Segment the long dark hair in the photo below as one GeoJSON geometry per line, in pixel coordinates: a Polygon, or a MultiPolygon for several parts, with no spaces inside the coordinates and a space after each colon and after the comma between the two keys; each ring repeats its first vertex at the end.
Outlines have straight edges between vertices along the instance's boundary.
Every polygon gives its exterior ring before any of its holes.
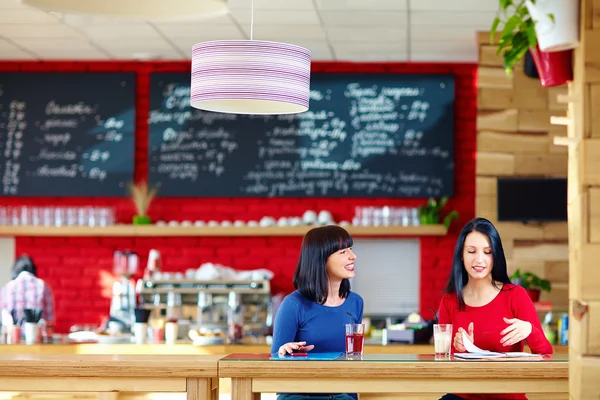
{"type": "Polygon", "coordinates": [[[454,253],[452,269],[447,284],[445,293],[455,293],[458,301],[459,310],[463,311],[465,308],[465,304],[463,296],[463,289],[468,281],[468,274],[465,268],[463,258],[463,250],[466,237],[469,233],[477,231],[487,236],[490,242],[493,258],[492,283],[495,287],[497,283],[509,284],[510,280],[507,271],[507,264],[500,236],[494,225],[488,220],[484,218],[475,218],[467,223],[460,232],[456,245],[454,253]]]}
{"type": "MultiPolygon", "coordinates": [[[[320,304],[325,303],[329,294],[329,282],[327,274],[326,264],[328,257],[339,250],[351,247],[353,245],[353,241],[349,233],[344,229],[338,226],[330,225],[310,229],[303,238],[299,259],[293,280],[293,285],[305,297],[320,304]]],[[[350,283],[348,279],[343,279],[340,286],[339,292],[339,296],[346,299],[350,292],[350,283]]]]}
{"type": "Polygon", "coordinates": [[[28,272],[36,276],[37,274],[37,269],[32,259],[27,255],[23,255],[16,260],[13,265],[11,272],[12,279],[17,278],[21,272],[28,272]]]}

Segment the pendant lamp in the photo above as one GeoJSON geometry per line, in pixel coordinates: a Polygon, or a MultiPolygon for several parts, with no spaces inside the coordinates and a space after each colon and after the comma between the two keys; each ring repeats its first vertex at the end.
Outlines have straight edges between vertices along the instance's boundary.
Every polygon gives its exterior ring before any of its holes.
{"type": "Polygon", "coordinates": [[[20,0],[23,4],[35,7],[50,12],[56,12],[70,14],[84,14],[108,17],[122,17],[155,20],[161,20],[189,18],[222,14],[228,12],[226,0],[20,0]]]}
{"type": "Polygon", "coordinates": [[[300,113],[308,110],[310,90],[310,68],[311,58],[310,51],[300,46],[277,42],[253,40],[252,36],[253,26],[253,7],[252,5],[251,29],[250,40],[221,40],[196,43],[192,49],[192,65],[190,99],[191,106],[204,110],[225,113],[263,115],[288,114],[300,113]]]}

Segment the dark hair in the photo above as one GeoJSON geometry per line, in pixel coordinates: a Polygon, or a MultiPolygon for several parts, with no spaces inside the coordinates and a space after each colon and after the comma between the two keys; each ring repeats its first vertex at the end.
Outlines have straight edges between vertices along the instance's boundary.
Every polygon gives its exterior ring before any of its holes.
{"type": "Polygon", "coordinates": [[[23,255],[16,260],[13,265],[11,273],[13,280],[22,272],[28,272],[36,276],[37,274],[37,269],[32,259],[27,255],[23,255]]]}
{"type": "MultiPolygon", "coordinates": [[[[310,229],[303,238],[299,259],[293,280],[294,287],[305,297],[320,304],[325,303],[329,294],[329,283],[326,266],[328,257],[339,250],[351,247],[353,245],[353,241],[349,233],[344,229],[338,226],[331,225],[310,229]]],[[[340,297],[345,298],[349,295],[350,289],[350,283],[348,279],[343,279],[340,286],[339,293],[340,297]]]]}
{"type": "Polygon", "coordinates": [[[501,283],[506,284],[511,282],[507,272],[507,264],[500,236],[497,230],[491,222],[484,218],[475,218],[467,223],[460,232],[456,245],[454,253],[452,268],[447,284],[445,293],[455,293],[458,301],[459,310],[463,311],[465,308],[465,304],[463,296],[463,289],[468,281],[468,274],[465,268],[463,258],[463,252],[465,240],[469,233],[477,231],[487,236],[490,242],[494,262],[492,270],[492,284],[501,283]]]}

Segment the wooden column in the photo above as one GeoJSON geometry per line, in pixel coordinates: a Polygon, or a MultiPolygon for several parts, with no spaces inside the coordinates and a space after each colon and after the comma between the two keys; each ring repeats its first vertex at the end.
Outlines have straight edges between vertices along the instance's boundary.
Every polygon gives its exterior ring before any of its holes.
{"type": "Polygon", "coordinates": [[[568,138],[555,139],[568,145],[569,280],[569,297],[570,301],[569,324],[570,394],[571,399],[583,400],[600,399],[600,0],[581,0],[580,24],[581,42],[574,55],[575,78],[573,83],[569,85],[568,104],[568,138]]]}

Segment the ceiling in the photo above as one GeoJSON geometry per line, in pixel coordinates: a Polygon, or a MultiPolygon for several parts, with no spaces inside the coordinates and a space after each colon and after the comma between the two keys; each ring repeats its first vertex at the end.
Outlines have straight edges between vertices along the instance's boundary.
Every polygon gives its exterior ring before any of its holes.
{"type": "MultiPolygon", "coordinates": [[[[254,0],[254,39],[279,41],[301,45],[311,50],[313,60],[365,61],[422,61],[475,62],[477,58],[476,31],[489,30],[498,6],[498,0],[254,0]]],[[[192,20],[153,22],[89,16],[49,13],[20,4],[18,0],[0,0],[0,59],[39,60],[75,59],[81,60],[148,59],[179,60],[189,59],[192,45],[202,41],[226,39],[250,39],[250,0],[228,0],[230,13],[216,17],[192,20]]]]}

